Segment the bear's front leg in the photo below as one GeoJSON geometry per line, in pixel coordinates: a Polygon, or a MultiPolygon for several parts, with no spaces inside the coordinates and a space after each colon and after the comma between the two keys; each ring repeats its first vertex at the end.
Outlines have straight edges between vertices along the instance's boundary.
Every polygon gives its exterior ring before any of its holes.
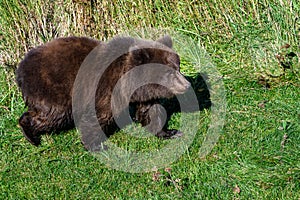
{"type": "Polygon", "coordinates": [[[183,134],[182,132],[174,129],[170,130],[171,129],[167,129],[168,124],[168,120],[169,122],[171,116],[169,116],[163,106],[162,106],[156,102],[147,102],[145,103],[140,103],[136,105],[136,114],[135,116],[137,121],[141,123],[143,127],[144,127],[150,132],[157,136],[157,137],[165,139],[176,138],[182,136],[183,134]]]}

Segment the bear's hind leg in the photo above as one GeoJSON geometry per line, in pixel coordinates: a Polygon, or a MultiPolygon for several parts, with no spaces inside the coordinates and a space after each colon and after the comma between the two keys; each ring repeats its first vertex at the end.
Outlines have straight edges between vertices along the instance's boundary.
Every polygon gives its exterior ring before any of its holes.
{"type": "Polygon", "coordinates": [[[71,110],[63,109],[54,107],[50,108],[44,106],[43,109],[34,107],[30,107],[29,110],[22,115],[19,120],[19,124],[21,127],[23,133],[27,140],[34,145],[37,146],[41,143],[41,135],[48,133],[56,132],[62,130],[66,130],[70,129],[74,127],[74,123],[71,110]]]}
{"type": "Polygon", "coordinates": [[[19,124],[21,128],[23,134],[28,141],[32,144],[36,146],[40,145],[41,141],[41,136],[42,134],[36,127],[38,123],[37,122],[35,119],[36,117],[36,113],[34,112],[26,112],[20,117],[19,122],[19,124]]]}

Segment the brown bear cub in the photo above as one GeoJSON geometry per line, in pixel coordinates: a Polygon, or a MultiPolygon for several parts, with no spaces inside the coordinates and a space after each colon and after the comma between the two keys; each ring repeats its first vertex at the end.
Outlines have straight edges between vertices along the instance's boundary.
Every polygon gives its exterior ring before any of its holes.
{"type": "MultiPolygon", "coordinates": [[[[20,88],[26,105],[29,109],[18,120],[25,138],[34,145],[39,145],[41,141],[41,135],[48,133],[69,129],[74,127],[74,117],[72,111],[72,97],[74,90],[73,86],[80,67],[84,60],[93,49],[97,47],[99,49],[98,53],[109,53],[109,49],[116,44],[121,45],[128,49],[128,53],[122,55],[111,63],[106,70],[99,81],[95,96],[95,108],[97,115],[97,119],[101,127],[108,136],[112,134],[119,128],[115,127],[114,117],[111,110],[111,97],[114,87],[122,75],[139,65],[155,63],[165,65],[177,73],[164,71],[162,77],[174,85],[169,89],[156,84],[150,84],[137,89],[130,98],[130,106],[135,106],[136,120],[141,122],[142,126],[147,126],[150,122],[149,114],[154,123],[162,123],[161,114],[154,121],[151,112],[159,112],[159,109],[150,109],[160,98],[170,98],[175,95],[184,93],[190,86],[190,84],[179,71],[180,60],[178,55],[172,49],[172,39],[168,36],[164,36],[156,41],[152,41],[130,38],[132,37],[118,37],[106,43],[83,37],[73,37],[59,38],[31,50],[20,63],[16,73],[17,84],[20,88]],[[157,45],[164,48],[155,48],[157,45]]],[[[177,130],[169,130],[164,127],[162,130],[147,129],[159,137],[170,137],[177,134],[177,130]]],[[[84,146],[89,149],[88,144],[84,146]]],[[[90,137],[86,134],[84,137],[90,137]]],[[[89,139],[83,138],[84,141],[89,139]]]]}

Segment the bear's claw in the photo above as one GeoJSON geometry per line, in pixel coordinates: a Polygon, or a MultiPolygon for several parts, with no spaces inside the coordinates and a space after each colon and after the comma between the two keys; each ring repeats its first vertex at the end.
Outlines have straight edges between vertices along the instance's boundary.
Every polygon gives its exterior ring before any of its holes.
{"type": "Polygon", "coordinates": [[[172,139],[177,138],[182,136],[183,134],[182,132],[178,130],[172,129],[173,130],[160,131],[159,134],[158,132],[156,136],[163,139],[172,139]]]}

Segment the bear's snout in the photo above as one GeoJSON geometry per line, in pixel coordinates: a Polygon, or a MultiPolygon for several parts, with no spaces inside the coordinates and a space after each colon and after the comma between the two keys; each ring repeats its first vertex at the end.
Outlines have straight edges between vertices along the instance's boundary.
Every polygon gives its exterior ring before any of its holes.
{"type": "Polygon", "coordinates": [[[185,77],[178,71],[176,71],[172,86],[170,89],[174,94],[183,94],[191,85],[189,81],[187,81],[185,77]]]}

